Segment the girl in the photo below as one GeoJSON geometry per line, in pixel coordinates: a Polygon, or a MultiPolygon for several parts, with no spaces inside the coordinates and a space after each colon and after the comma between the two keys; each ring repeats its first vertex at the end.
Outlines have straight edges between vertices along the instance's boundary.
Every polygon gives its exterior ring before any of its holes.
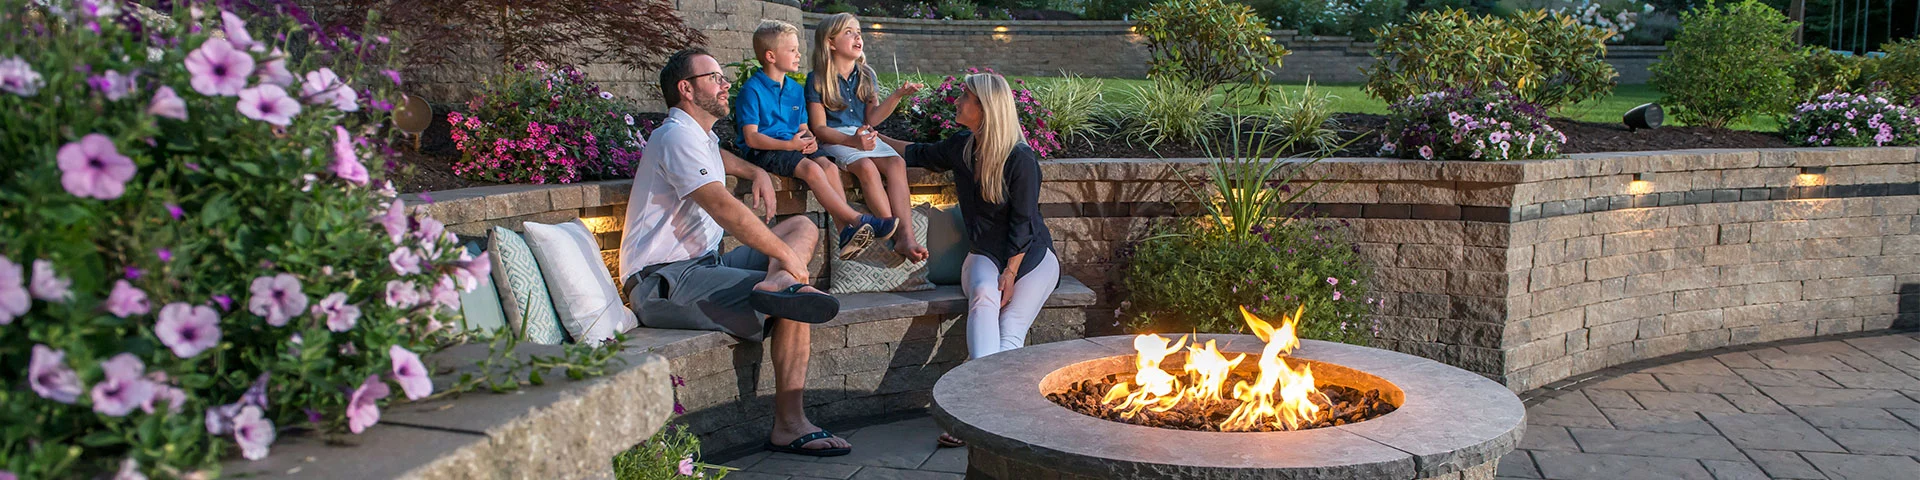
{"type": "MultiPolygon", "coordinates": [[[[962,284],[969,301],[967,340],[971,359],[1021,347],[1026,343],[1026,332],[1059,282],[1060,265],[1051,248],[1051,237],[1037,206],[1041,182],[1037,155],[1024,141],[1009,85],[1000,75],[987,73],[966,76],[955,121],[968,129],[936,143],[909,144],[884,136],[885,143],[904,154],[905,163],[937,172],[952,171],[964,223],[973,248],[963,263],[962,284]]],[[[939,440],[943,446],[964,446],[960,440],[944,433],[939,440]]]]}
{"type": "Polygon", "coordinates": [[[873,233],[875,240],[893,239],[895,251],[911,261],[924,261],[929,255],[928,250],[914,239],[910,221],[898,221],[897,215],[911,215],[905,163],[893,148],[877,141],[873,126],[882,123],[902,100],[924,87],[919,83],[906,83],[882,101],[878,98],[875,72],[866,64],[863,40],[857,18],[848,12],[825,17],[817,28],[813,56],[813,70],[807,77],[805,88],[810,129],[817,137],[820,152],[835,159],[840,167],[853,173],[862,186],[868,206],[881,220],[873,233]]]}

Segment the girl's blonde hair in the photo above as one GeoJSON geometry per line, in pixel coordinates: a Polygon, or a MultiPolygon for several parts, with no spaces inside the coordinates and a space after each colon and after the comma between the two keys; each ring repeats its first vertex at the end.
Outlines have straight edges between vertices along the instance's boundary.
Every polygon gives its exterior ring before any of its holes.
{"type": "MultiPolygon", "coordinates": [[[[817,79],[815,85],[821,95],[823,106],[830,111],[845,110],[848,106],[838,87],[840,79],[846,72],[836,71],[830,46],[831,40],[845,31],[858,29],[858,19],[852,13],[840,13],[824,17],[816,29],[816,37],[813,49],[813,74],[817,79]]],[[[860,101],[870,106],[878,104],[876,75],[863,54],[855,61],[854,67],[862,77],[855,93],[860,101]]]]}
{"type": "Polygon", "coordinates": [[[1006,160],[1017,146],[1025,143],[1009,84],[1001,75],[989,73],[967,75],[963,82],[965,88],[979,100],[983,117],[974,131],[963,155],[973,159],[981,196],[991,204],[1003,203],[1006,190],[1004,169],[1006,160]]]}

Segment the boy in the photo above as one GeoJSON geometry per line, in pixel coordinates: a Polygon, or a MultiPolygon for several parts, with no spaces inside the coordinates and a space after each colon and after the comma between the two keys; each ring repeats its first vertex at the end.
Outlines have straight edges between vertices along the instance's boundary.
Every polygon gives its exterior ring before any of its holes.
{"type": "Polygon", "coordinates": [[[841,225],[838,255],[843,259],[852,259],[873,242],[876,232],[893,232],[892,220],[884,220],[857,212],[848,205],[838,168],[830,159],[817,155],[818,143],[808,128],[803,87],[786,75],[800,68],[799,31],[793,24],[777,21],[765,21],[756,29],[752,41],[757,61],[762,65],[761,73],[750,77],[741,87],[735,111],[736,147],[745,159],[768,172],[804,181],[830,216],[841,225]]]}

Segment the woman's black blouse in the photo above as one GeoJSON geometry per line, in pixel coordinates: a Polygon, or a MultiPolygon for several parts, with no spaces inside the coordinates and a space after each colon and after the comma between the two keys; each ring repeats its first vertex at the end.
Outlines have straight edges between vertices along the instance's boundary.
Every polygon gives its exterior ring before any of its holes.
{"type": "Polygon", "coordinates": [[[972,245],[971,251],[991,259],[999,271],[1005,271],[1008,260],[1018,253],[1026,253],[1016,275],[1023,277],[1040,264],[1052,243],[1051,235],[1040,214],[1038,205],[1041,177],[1037,156],[1030,147],[1022,143],[1013,149],[1003,167],[1006,193],[1001,204],[988,203],[983,197],[973,163],[964,153],[971,140],[971,132],[962,132],[936,143],[914,143],[901,153],[907,165],[924,168],[937,172],[952,171],[968,237],[972,245]]]}

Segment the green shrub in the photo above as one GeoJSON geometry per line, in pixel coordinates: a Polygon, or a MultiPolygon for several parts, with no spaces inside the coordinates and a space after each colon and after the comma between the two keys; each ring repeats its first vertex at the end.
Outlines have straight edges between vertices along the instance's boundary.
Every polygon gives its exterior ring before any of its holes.
{"type": "Polygon", "coordinates": [[[1367,91],[1376,97],[1392,103],[1411,96],[1448,89],[1483,90],[1498,84],[1505,85],[1530,102],[1551,109],[1608,94],[1618,73],[1602,59],[1606,51],[1604,43],[1613,31],[1581,24],[1571,16],[1537,11],[1527,12],[1510,19],[1492,16],[1474,16],[1459,9],[1416,13],[1407,23],[1382,28],[1373,55],[1380,60],[1368,69],[1367,91]]]}
{"type": "Polygon", "coordinates": [[[1145,39],[1149,52],[1149,76],[1170,78],[1191,84],[1196,89],[1210,91],[1223,84],[1228,88],[1221,92],[1230,99],[1243,90],[1257,92],[1261,103],[1266,101],[1266,70],[1281,67],[1283,57],[1291,53],[1268,36],[1267,24],[1246,5],[1225,3],[1221,0],[1163,0],[1150,6],[1135,17],[1136,32],[1145,39]]]}
{"type": "Polygon", "coordinates": [[[1106,105],[1103,98],[1104,81],[1098,78],[1087,78],[1064,72],[1061,77],[1034,91],[1040,104],[1053,113],[1049,125],[1063,142],[1076,137],[1091,142],[1099,135],[1098,122],[1105,114],[1106,105]]]}
{"type": "Polygon", "coordinates": [[[1823,47],[1812,47],[1803,55],[1799,56],[1789,70],[1789,74],[1793,79],[1797,99],[1805,99],[1837,91],[1853,91],[1861,78],[1862,66],[1868,61],[1862,57],[1843,56],[1823,47]]]}
{"type": "Polygon", "coordinates": [[[1121,20],[1151,4],[1153,0],[1088,0],[1082,18],[1089,20],[1121,20]]]}
{"type": "Polygon", "coordinates": [[[1352,36],[1359,41],[1371,42],[1376,40],[1374,30],[1403,20],[1407,11],[1407,0],[1347,0],[1354,8],[1354,12],[1349,18],[1346,35],[1352,36]]]}
{"type": "Polygon", "coordinates": [[[1219,114],[1210,106],[1211,92],[1195,88],[1189,84],[1161,77],[1134,88],[1129,92],[1133,104],[1140,107],[1123,120],[1126,124],[1123,133],[1131,139],[1144,140],[1150,148],[1169,141],[1188,144],[1198,144],[1204,140],[1210,130],[1219,120],[1219,114]]]}
{"type": "Polygon", "coordinates": [[[1691,124],[1720,127],[1746,115],[1783,112],[1794,100],[1794,80],[1787,71],[1801,53],[1790,37],[1796,26],[1777,10],[1751,0],[1735,3],[1709,3],[1695,10],[1683,13],[1681,29],[1658,61],[1650,67],[1652,85],[1667,94],[1662,103],[1679,121],[1691,124]]]}
{"type": "Polygon", "coordinates": [[[1909,38],[1884,45],[1883,47],[1887,55],[1883,58],[1871,61],[1874,70],[1870,78],[1874,81],[1885,82],[1890,94],[1896,99],[1904,102],[1920,95],[1920,39],[1909,38]]]}
{"type": "Polygon", "coordinates": [[[1281,135],[1285,144],[1296,149],[1305,146],[1311,146],[1311,151],[1321,154],[1328,154],[1340,148],[1339,125],[1334,118],[1333,101],[1339,98],[1331,94],[1316,91],[1310,81],[1297,96],[1281,92],[1264,117],[1273,130],[1281,135]]]}
{"type": "Polygon", "coordinates": [[[1255,0],[1247,2],[1276,28],[1297,30],[1300,34],[1353,36],[1360,41],[1369,41],[1373,39],[1371,29],[1397,21],[1405,12],[1406,0],[1255,0]]]}
{"type": "Polygon", "coordinates": [[[858,13],[858,7],[853,6],[844,2],[836,0],[822,7],[821,13],[828,15],[843,13],[858,13]]]}
{"type": "Polygon", "coordinates": [[[936,12],[943,17],[958,20],[971,20],[977,17],[979,8],[977,4],[969,0],[939,0],[935,7],[936,12]]]}
{"type": "Polygon", "coordinates": [[[1462,10],[1446,9],[1416,13],[1403,23],[1385,27],[1375,32],[1378,39],[1372,54],[1377,60],[1367,71],[1366,89],[1372,96],[1391,103],[1412,96],[1447,89],[1475,89],[1502,82],[1513,84],[1522,89],[1541,76],[1541,68],[1530,59],[1527,32],[1509,26],[1499,17],[1477,16],[1462,10]]]}
{"type": "Polygon", "coordinates": [[[699,462],[700,444],[699,438],[686,431],[685,425],[673,424],[666,427],[644,442],[617,455],[612,459],[616,480],[674,480],[692,478],[722,479],[736,469],[699,462]]]}

